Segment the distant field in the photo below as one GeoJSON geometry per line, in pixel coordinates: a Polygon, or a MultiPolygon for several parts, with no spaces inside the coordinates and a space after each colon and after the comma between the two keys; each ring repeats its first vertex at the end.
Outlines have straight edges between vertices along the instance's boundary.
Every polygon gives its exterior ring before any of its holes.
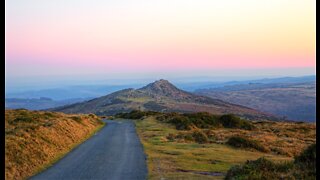
{"type": "Polygon", "coordinates": [[[255,160],[261,157],[264,157],[276,162],[291,161],[294,155],[301,153],[308,145],[315,143],[315,124],[297,123],[271,122],[253,122],[253,126],[257,127],[253,130],[223,128],[206,128],[202,129],[194,128],[190,130],[177,130],[173,124],[164,123],[158,120],[154,116],[150,116],[144,119],[135,121],[138,134],[146,151],[150,179],[159,179],[163,178],[168,179],[223,179],[227,172],[232,166],[245,163],[248,160],[255,160]],[[262,146],[267,149],[265,153],[254,149],[236,148],[226,144],[226,143],[231,136],[239,136],[248,138],[251,141],[257,142],[262,146]],[[196,131],[203,132],[205,136],[209,139],[207,143],[196,143],[192,136],[186,136],[192,134],[196,131]]]}
{"type": "Polygon", "coordinates": [[[238,104],[256,109],[265,112],[271,113],[285,118],[291,120],[307,121],[311,122],[315,122],[316,114],[316,101],[315,82],[309,82],[307,83],[292,83],[270,84],[249,84],[235,85],[209,89],[204,89],[196,91],[198,95],[199,94],[214,98],[220,99],[228,102],[238,104]]]}
{"type": "Polygon", "coordinates": [[[35,111],[21,110],[5,110],[5,179],[10,180],[19,180],[27,178],[46,168],[59,159],[76,146],[91,136],[105,124],[100,119],[100,118],[92,114],[88,115],[68,115],[61,113],[35,111]]]}

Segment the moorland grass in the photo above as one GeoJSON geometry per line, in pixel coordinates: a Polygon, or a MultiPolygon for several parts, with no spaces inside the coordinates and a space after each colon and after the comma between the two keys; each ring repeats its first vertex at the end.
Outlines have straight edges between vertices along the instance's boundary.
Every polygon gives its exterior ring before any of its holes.
{"type": "Polygon", "coordinates": [[[263,157],[277,161],[291,160],[290,157],[255,151],[248,151],[244,149],[236,149],[224,144],[211,143],[201,144],[194,142],[184,142],[172,141],[166,138],[171,134],[177,134],[182,131],[176,129],[173,124],[164,123],[158,120],[154,117],[148,117],[144,119],[135,121],[138,134],[144,147],[144,150],[147,156],[147,162],[149,174],[147,179],[159,179],[163,178],[168,179],[223,179],[228,170],[234,165],[241,164],[249,160],[254,160],[263,157]],[[211,175],[207,175],[197,174],[197,172],[216,172],[217,174],[213,176],[211,175]]]}
{"type": "Polygon", "coordinates": [[[61,158],[67,153],[75,147],[80,144],[91,136],[97,131],[105,125],[96,115],[69,115],[61,113],[21,110],[5,110],[5,179],[9,180],[13,179],[16,180],[25,179],[45,169],[50,166],[61,158]]]}
{"type": "Polygon", "coordinates": [[[240,148],[249,148],[255,149],[262,152],[268,152],[270,151],[263,146],[257,141],[255,140],[251,140],[244,137],[238,136],[233,136],[229,138],[229,140],[225,143],[233,147],[240,148]]]}
{"type": "Polygon", "coordinates": [[[251,130],[255,128],[253,124],[250,121],[242,119],[234,115],[230,114],[220,115],[216,115],[205,112],[189,113],[178,113],[174,112],[168,113],[163,113],[151,111],[146,111],[134,110],[128,113],[120,113],[115,116],[119,118],[136,119],[140,119],[147,116],[153,115],[157,115],[157,119],[161,121],[173,124],[179,130],[189,130],[195,127],[202,129],[209,128],[218,128],[222,127],[227,128],[233,128],[240,129],[251,130]]]}
{"type": "Polygon", "coordinates": [[[303,151],[300,155],[295,157],[294,161],[290,161],[278,163],[273,162],[273,161],[262,158],[252,161],[247,161],[246,164],[233,166],[228,172],[225,179],[227,180],[238,179],[248,180],[251,179],[259,179],[263,180],[276,179],[309,179],[311,180],[316,179],[316,144],[313,144],[303,151]]]}
{"type": "Polygon", "coordinates": [[[131,119],[140,119],[147,116],[151,115],[155,115],[159,113],[158,112],[152,111],[145,111],[133,110],[129,113],[119,113],[115,115],[116,118],[131,119]]]}

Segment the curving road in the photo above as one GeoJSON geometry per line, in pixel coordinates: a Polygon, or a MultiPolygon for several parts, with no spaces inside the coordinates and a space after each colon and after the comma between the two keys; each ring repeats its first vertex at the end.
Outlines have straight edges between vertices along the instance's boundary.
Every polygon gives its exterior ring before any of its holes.
{"type": "Polygon", "coordinates": [[[141,180],[146,179],[147,175],[146,158],[141,144],[135,130],[133,122],[129,121],[116,121],[104,120],[108,124],[92,137],[76,148],[51,167],[39,174],[29,179],[36,180],[98,180],[102,179],[107,180],[141,180]]]}

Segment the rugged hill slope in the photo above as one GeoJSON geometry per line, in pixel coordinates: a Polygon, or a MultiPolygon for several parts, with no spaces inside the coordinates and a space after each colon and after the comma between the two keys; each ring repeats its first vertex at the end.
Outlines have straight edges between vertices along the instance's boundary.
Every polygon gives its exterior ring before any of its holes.
{"type": "Polygon", "coordinates": [[[190,93],[179,89],[166,80],[161,79],[139,89],[126,89],[104,96],[84,102],[51,109],[49,110],[70,113],[94,113],[98,115],[113,115],[122,112],[128,112],[135,109],[138,110],[148,110],[166,112],[197,112],[204,111],[217,114],[222,114],[231,113],[250,119],[277,119],[275,116],[257,111],[253,109],[242,106],[203,96],[190,93]]]}
{"type": "Polygon", "coordinates": [[[286,83],[258,84],[248,84],[227,86],[218,88],[206,89],[199,90],[194,93],[206,96],[213,98],[217,98],[227,102],[234,103],[253,108],[264,112],[268,112],[280,116],[285,116],[287,119],[294,120],[306,121],[315,122],[316,118],[316,94],[315,81],[309,81],[311,82],[295,83],[286,83]]]}

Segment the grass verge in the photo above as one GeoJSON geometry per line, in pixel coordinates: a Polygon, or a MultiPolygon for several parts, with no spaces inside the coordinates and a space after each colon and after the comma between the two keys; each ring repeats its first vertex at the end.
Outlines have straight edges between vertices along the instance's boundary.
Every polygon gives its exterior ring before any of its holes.
{"type": "Polygon", "coordinates": [[[41,167],[37,170],[30,176],[33,176],[47,169],[52,166],[57,162],[64,157],[69,153],[79,146],[87,140],[91,138],[94,134],[101,130],[106,124],[107,123],[103,123],[103,124],[97,127],[97,129],[92,132],[87,136],[80,142],[71,146],[70,147],[70,148],[56,155],[56,158],[52,159],[49,163],[42,167],[41,167]]]}
{"type": "Polygon", "coordinates": [[[89,138],[104,126],[104,124],[99,117],[92,114],[90,115],[69,115],[61,113],[21,110],[5,110],[5,179],[11,180],[12,179],[16,180],[25,179],[35,174],[40,172],[49,167],[63,157],[70,151],[89,138]]]}

